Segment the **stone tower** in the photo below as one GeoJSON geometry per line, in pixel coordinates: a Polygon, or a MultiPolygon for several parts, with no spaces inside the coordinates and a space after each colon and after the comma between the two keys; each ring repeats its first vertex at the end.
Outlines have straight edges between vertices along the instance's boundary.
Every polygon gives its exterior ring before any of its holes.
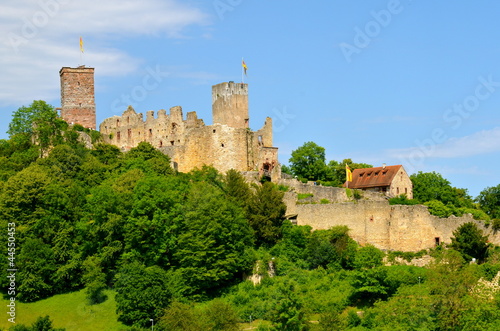
{"type": "Polygon", "coordinates": [[[213,124],[223,124],[235,128],[249,128],[248,101],[248,84],[240,83],[235,83],[231,81],[222,83],[212,86],[212,106],[213,124]]]}
{"type": "Polygon", "coordinates": [[[70,124],[81,124],[84,128],[96,129],[96,112],[94,90],[94,68],[89,68],[82,65],[77,68],[64,67],[60,70],[61,92],[61,117],[70,124]]]}

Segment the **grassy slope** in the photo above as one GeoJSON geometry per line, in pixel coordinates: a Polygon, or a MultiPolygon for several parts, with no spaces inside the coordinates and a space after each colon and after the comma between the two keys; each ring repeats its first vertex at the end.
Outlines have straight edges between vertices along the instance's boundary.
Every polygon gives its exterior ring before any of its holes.
{"type": "MultiPolygon", "coordinates": [[[[117,321],[115,297],[115,292],[110,290],[104,292],[109,298],[104,302],[97,305],[88,305],[85,296],[85,290],[54,296],[47,299],[32,303],[21,303],[17,302],[16,309],[16,324],[22,324],[29,325],[35,321],[39,316],[49,315],[55,327],[64,328],[68,331],[79,330],[85,331],[100,330],[127,330],[128,328],[117,321]]],[[[7,328],[13,325],[7,321],[8,315],[4,313],[0,321],[0,328],[7,328]]],[[[6,307],[8,301],[0,299],[0,307],[6,307]]]]}

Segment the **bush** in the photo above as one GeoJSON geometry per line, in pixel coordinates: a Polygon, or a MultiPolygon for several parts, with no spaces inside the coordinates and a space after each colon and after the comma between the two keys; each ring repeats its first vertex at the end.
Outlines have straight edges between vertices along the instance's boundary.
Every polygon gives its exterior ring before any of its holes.
{"type": "Polygon", "coordinates": [[[320,202],[322,204],[328,204],[331,202],[327,199],[321,199],[320,202]]]}
{"type": "Polygon", "coordinates": [[[85,130],[83,126],[80,124],[74,124],[73,126],[73,130],[76,131],[83,132],[85,130]]]}
{"type": "Polygon", "coordinates": [[[277,184],[277,189],[280,191],[286,192],[289,191],[290,188],[288,187],[290,186],[284,185],[279,184],[278,186],[277,184]]]}
{"type": "Polygon", "coordinates": [[[419,201],[414,199],[408,199],[406,195],[404,194],[403,194],[396,197],[392,198],[389,199],[389,204],[392,205],[415,205],[419,204],[419,201]]]}
{"type": "Polygon", "coordinates": [[[469,208],[459,208],[459,215],[456,216],[460,216],[468,213],[472,215],[475,220],[480,220],[489,221],[490,219],[490,217],[483,211],[479,209],[469,208]]]}
{"type": "Polygon", "coordinates": [[[423,204],[428,207],[428,209],[430,214],[442,218],[446,218],[452,215],[452,210],[448,207],[444,205],[441,201],[436,200],[432,200],[423,204]]]}
{"type": "Polygon", "coordinates": [[[417,258],[420,258],[428,253],[428,251],[424,249],[418,252],[411,252],[393,251],[388,253],[388,259],[390,262],[394,262],[396,257],[400,257],[408,262],[412,262],[410,261],[417,258]]]}
{"type": "Polygon", "coordinates": [[[484,236],[482,231],[475,223],[469,222],[463,224],[454,231],[451,240],[452,242],[450,247],[461,253],[465,261],[471,261],[472,258],[476,258],[480,262],[484,261],[487,256],[490,244],[488,242],[488,236],[484,236]]]}
{"type": "Polygon", "coordinates": [[[383,262],[383,258],[385,254],[384,252],[369,244],[369,245],[363,247],[357,251],[354,260],[354,267],[357,269],[364,269],[377,267],[382,266],[383,262]]]}
{"type": "Polygon", "coordinates": [[[306,199],[310,197],[312,197],[315,195],[308,193],[300,193],[297,195],[297,199],[299,200],[306,199]]]}
{"type": "Polygon", "coordinates": [[[492,221],[492,228],[496,233],[499,229],[500,231],[500,219],[495,219],[493,220],[492,221]]]}

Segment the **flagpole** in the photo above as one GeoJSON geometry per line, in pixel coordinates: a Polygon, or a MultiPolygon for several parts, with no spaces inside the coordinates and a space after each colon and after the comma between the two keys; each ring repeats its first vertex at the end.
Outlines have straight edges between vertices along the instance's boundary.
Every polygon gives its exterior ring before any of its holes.
{"type": "MultiPolygon", "coordinates": [[[[242,83],[244,83],[244,69],[243,65],[241,66],[242,76],[242,83]]],[[[244,63],[244,59],[242,56],[242,65],[244,63]]]]}

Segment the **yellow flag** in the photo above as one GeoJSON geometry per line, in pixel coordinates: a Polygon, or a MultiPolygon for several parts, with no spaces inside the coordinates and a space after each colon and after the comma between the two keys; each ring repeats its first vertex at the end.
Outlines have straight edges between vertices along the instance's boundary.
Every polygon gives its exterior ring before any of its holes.
{"type": "Polygon", "coordinates": [[[346,181],[351,182],[352,182],[352,173],[348,165],[346,163],[346,181]]]}
{"type": "Polygon", "coordinates": [[[84,53],[83,42],[83,40],[81,36],[80,39],[80,50],[83,54],[84,53]]]}
{"type": "Polygon", "coordinates": [[[246,75],[247,73],[247,69],[248,69],[246,64],[244,60],[242,60],[242,66],[244,70],[244,74],[246,75]]]}

